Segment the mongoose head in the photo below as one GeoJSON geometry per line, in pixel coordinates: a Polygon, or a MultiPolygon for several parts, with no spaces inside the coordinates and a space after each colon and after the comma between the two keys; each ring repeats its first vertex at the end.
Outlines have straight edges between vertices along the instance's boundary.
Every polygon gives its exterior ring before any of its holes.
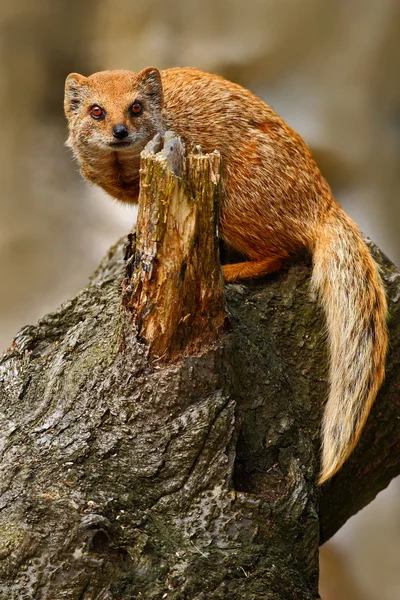
{"type": "Polygon", "coordinates": [[[138,154],[156,133],[163,133],[165,129],[162,118],[163,92],[160,73],[156,68],[150,67],[138,73],[125,70],[99,72],[87,77],[74,73],[66,77],[64,107],[69,124],[69,137],[66,145],[72,148],[78,160],[84,160],[88,154],[134,151],[138,154]]]}

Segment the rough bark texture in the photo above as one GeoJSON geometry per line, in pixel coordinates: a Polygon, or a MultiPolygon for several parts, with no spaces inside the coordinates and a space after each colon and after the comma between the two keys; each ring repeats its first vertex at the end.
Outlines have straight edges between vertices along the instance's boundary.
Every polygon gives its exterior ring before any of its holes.
{"type": "Polygon", "coordinates": [[[150,359],[148,347],[136,339],[131,313],[121,305],[121,286],[125,276],[122,242],[110,250],[86,289],[60,310],[21,330],[0,364],[1,455],[0,460],[0,600],[62,600],[173,599],[177,600],[234,599],[309,600],[317,598],[318,552],[320,522],[326,539],[352,514],[373,498],[399,470],[399,409],[400,274],[375,248],[388,289],[391,312],[392,351],[388,363],[388,376],[359,447],[337,478],[322,489],[321,512],[315,480],[318,472],[320,411],[326,394],[327,361],[323,318],[309,290],[310,267],[306,259],[275,275],[244,285],[225,286],[232,329],[203,351],[166,366],[150,359]]]}

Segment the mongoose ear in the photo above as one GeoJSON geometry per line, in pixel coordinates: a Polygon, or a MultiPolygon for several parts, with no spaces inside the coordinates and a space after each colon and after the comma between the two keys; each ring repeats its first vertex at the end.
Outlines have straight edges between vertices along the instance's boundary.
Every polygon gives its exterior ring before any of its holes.
{"type": "Polygon", "coordinates": [[[148,67],[140,72],[137,76],[138,83],[145,93],[149,98],[151,102],[158,104],[161,109],[163,102],[163,90],[161,76],[160,72],[157,68],[153,67],[148,67]]]}
{"type": "Polygon", "coordinates": [[[85,92],[87,89],[87,78],[82,75],[75,73],[71,73],[66,79],[65,85],[64,108],[66,116],[68,117],[78,110],[85,96],[85,92]]]}

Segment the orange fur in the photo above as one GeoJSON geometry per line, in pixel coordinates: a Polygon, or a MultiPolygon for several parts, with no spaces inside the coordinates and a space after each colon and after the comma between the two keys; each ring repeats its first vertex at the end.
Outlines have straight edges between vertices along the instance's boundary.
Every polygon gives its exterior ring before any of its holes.
{"type": "Polygon", "coordinates": [[[227,264],[222,267],[224,275],[226,281],[231,282],[260,277],[279,270],[282,266],[284,260],[278,259],[264,259],[266,260],[254,261],[249,261],[233,264],[227,264]]]}
{"type": "Polygon", "coordinates": [[[336,473],[356,444],[384,375],[384,364],[387,345],[385,296],[377,268],[356,226],[335,201],[305,142],[266,104],[247,90],[218,76],[187,68],[170,69],[160,72],[152,67],[138,73],[127,71],[105,71],[86,77],[73,73],[66,80],[65,110],[69,123],[69,144],[79,162],[83,176],[123,202],[138,202],[140,152],[152,137],[169,129],[180,135],[188,147],[199,144],[205,153],[218,149],[223,157],[225,196],[220,211],[220,230],[222,238],[231,246],[249,258],[249,262],[223,266],[226,279],[230,281],[264,275],[280,268],[283,261],[306,248],[313,254],[314,265],[312,282],[319,295],[327,317],[331,358],[330,378],[331,390],[324,414],[321,483],[336,473]],[[122,144],[113,137],[113,126],[124,125],[129,134],[122,144]],[[104,119],[95,121],[88,112],[94,104],[104,109],[104,119]],[[135,100],[142,104],[143,112],[137,117],[128,109],[135,100]]]}

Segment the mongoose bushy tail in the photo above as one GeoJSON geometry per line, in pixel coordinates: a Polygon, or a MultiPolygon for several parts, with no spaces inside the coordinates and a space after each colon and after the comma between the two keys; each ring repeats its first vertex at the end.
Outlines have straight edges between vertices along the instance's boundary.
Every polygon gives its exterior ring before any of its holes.
{"type": "Polygon", "coordinates": [[[384,365],[387,346],[387,335],[386,326],[387,310],[385,294],[378,270],[356,226],[338,205],[320,226],[313,250],[313,264],[312,285],[318,294],[326,314],[330,352],[330,389],[322,424],[322,464],[319,483],[324,482],[337,472],[355,447],[384,376],[384,365]]]}

